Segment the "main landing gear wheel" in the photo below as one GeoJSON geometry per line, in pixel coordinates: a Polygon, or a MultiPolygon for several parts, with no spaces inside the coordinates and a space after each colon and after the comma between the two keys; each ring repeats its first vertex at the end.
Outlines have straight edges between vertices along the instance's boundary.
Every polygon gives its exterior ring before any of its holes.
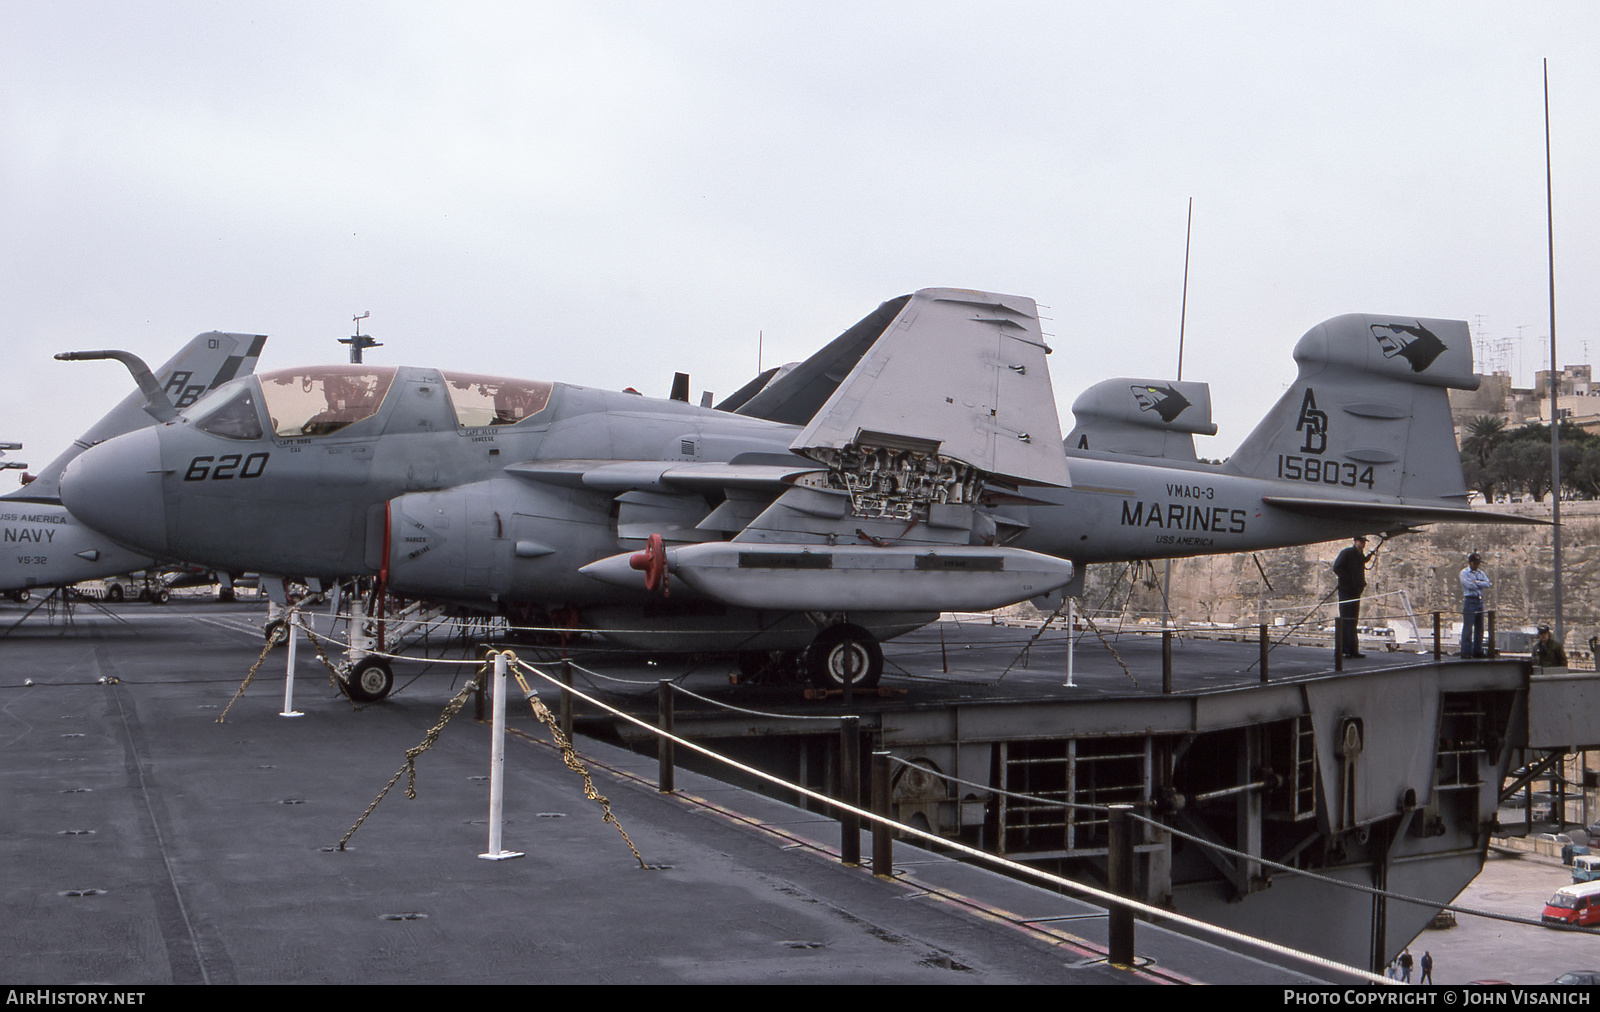
{"type": "Polygon", "coordinates": [[[881,648],[874,637],[862,628],[847,624],[829,627],[821,632],[806,651],[806,663],[809,676],[814,685],[830,689],[842,689],[848,680],[855,689],[871,689],[877,685],[882,673],[883,657],[881,648]]]}
{"type": "Polygon", "coordinates": [[[340,683],[351,700],[364,703],[377,702],[387,697],[393,688],[393,676],[391,668],[383,658],[370,656],[360,660],[340,683]]]}

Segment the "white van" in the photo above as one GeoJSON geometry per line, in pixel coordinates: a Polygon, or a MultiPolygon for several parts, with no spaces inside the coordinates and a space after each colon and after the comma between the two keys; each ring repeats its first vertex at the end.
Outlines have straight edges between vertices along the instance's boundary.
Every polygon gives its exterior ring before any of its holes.
{"type": "Polygon", "coordinates": [[[1576,855],[1573,860],[1572,873],[1572,879],[1574,883],[1582,883],[1600,880],[1600,854],[1589,854],[1587,855],[1576,855]]]}

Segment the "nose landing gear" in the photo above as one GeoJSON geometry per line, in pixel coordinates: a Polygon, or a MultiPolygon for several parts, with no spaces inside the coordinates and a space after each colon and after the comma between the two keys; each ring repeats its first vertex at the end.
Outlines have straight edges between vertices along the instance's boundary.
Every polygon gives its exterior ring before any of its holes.
{"type": "Polygon", "coordinates": [[[347,675],[340,680],[342,688],[352,701],[363,703],[376,702],[386,698],[393,688],[393,671],[384,658],[369,655],[356,663],[347,675]]]}

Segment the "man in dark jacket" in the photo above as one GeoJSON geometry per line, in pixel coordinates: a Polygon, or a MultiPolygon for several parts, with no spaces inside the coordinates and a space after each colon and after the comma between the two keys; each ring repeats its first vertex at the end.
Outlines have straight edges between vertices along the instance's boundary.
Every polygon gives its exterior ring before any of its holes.
{"type": "Polygon", "coordinates": [[[1568,661],[1561,643],[1553,639],[1549,625],[1540,625],[1538,629],[1538,638],[1531,653],[1534,664],[1542,668],[1547,667],[1567,668],[1568,661]]]}
{"type": "Polygon", "coordinates": [[[1360,651],[1357,627],[1360,611],[1360,599],[1366,585],[1366,566],[1369,556],[1365,553],[1366,535],[1356,535],[1351,546],[1343,550],[1332,564],[1336,579],[1340,621],[1340,648],[1345,657],[1360,658],[1365,655],[1360,651]]]}

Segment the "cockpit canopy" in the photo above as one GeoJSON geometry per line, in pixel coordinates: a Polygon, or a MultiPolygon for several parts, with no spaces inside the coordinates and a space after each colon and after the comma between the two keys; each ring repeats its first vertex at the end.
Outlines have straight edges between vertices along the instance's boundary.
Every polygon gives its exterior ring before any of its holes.
{"type": "Polygon", "coordinates": [[[259,440],[263,434],[255,402],[254,387],[249,379],[243,379],[220,388],[213,394],[198,402],[188,413],[191,418],[197,419],[196,426],[199,430],[228,439],[247,440],[259,440]]]}
{"type": "Polygon", "coordinates": [[[396,368],[353,364],[303,367],[258,374],[265,404],[275,434],[280,437],[322,436],[337,431],[376,413],[395,376],[396,368]]]}
{"type": "Polygon", "coordinates": [[[543,409],[549,400],[553,384],[491,376],[451,372],[442,372],[459,425],[468,428],[515,424],[543,409]]]}
{"type": "MultiPolygon", "coordinates": [[[[300,367],[263,373],[229,383],[208,394],[184,412],[199,430],[228,439],[255,440],[264,435],[257,401],[261,402],[274,435],[280,438],[316,437],[335,433],[378,412],[397,375],[397,368],[357,364],[300,367]]],[[[443,378],[458,425],[464,429],[514,425],[546,409],[554,386],[550,383],[444,371],[443,378]]]]}

